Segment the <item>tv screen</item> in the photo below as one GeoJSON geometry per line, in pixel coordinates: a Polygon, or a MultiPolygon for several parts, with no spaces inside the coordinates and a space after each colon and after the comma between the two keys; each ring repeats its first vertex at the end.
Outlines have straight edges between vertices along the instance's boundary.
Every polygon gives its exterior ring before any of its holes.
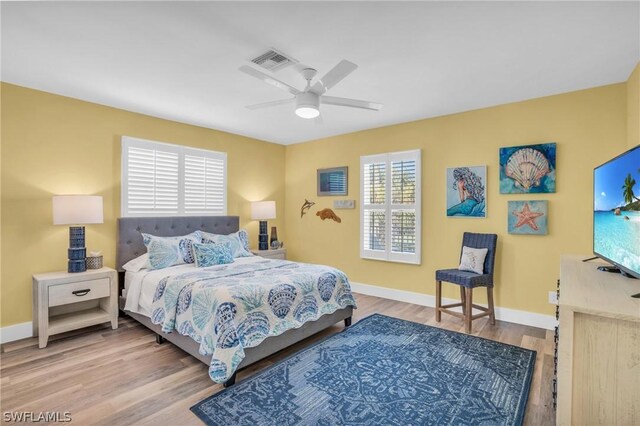
{"type": "Polygon", "coordinates": [[[640,145],[594,169],[594,191],[593,248],[594,254],[612,263],[628,274],[640,278],[640,145]]]}

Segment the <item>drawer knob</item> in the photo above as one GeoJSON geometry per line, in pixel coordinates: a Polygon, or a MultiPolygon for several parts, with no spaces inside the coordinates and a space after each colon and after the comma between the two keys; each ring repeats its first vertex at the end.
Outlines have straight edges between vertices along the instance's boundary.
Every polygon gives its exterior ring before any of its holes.
{"type": "Polygon", "coordinates": [[[81,297],[86,295],[92,290],[90,289],[84,289],[80,290],[72,291],[72,295],[73,294],[76,296],[81,297]]]}

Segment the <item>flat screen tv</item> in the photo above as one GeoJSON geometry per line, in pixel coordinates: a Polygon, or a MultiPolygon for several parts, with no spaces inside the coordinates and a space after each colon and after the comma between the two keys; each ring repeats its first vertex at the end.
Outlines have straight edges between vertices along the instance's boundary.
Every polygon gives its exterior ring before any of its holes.
{"type": "Polygon", "coordinates": [[[595,255],[615,265],[624,274],[640,278],[640,144],[634,148],[599,166],[594,169],[594,207],[593,230],[593,251],[595,255]]]}

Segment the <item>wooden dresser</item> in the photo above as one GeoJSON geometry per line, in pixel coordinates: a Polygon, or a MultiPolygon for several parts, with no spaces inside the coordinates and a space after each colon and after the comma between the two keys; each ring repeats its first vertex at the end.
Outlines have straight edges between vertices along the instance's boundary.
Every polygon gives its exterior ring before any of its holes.
{"type": "Polygon", "coordinates": [[[599,260],[581,262],[586,256],[562,256],[560,274],[558,372],[558,399],[556,425],[640,425],[640,299],[632,298],[632,294],[640,293],[640,280],[630,279],[617,274],[598,271],[596,267],[606,264],[599,260]]]}

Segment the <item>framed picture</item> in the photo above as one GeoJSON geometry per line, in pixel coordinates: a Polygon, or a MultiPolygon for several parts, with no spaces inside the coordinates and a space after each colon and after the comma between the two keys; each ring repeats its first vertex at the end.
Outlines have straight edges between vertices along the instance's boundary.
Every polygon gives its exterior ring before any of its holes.
{"type": "Polygon", "coordinates": [[[486,166],[470,166],[464,167],[447,168],[446,180],[447,187],[446,194],[446,211],[447,217],[459,217],[482,218],[486,218],[486,176],[487,170],[486,166]]]}
{"type": "Polygon", "coordinates": [[[317,196],[343,196],[348,195],[348,167],[339,167],[324,169],[317,169],[317,196]]]}
{"type": "Polygon", "coordinates": [[[548,233],[548,204],[546,200],[531,200],[527,201],[508,201],[508,234],[545,235],[548,233]]]}
{"type": "Polygon", "coordinates": [[[500,148],[499,158],[500,168],[500,193],[504,194],[529,193],[556,193],[556,143],[546,143],[544,144],[530,145],[500,148]]]}

